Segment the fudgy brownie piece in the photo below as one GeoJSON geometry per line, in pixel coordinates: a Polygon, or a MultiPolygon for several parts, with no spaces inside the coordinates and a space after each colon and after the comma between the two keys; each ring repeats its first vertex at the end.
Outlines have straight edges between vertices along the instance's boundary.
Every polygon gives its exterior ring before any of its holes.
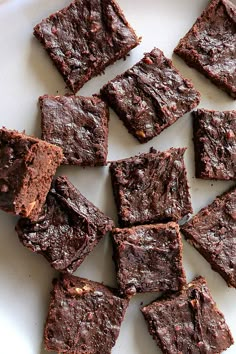
{"type": "Polygon", "coordinates": [[[63,158],[62,150],[58,147],[36,138],[25,135],[16,131],[7,130],[5,127],[0,130],[0,209],[10,213],[30,218],[32,220],[36,220],[44,203],[51,184],[52,178],[61,162],[63,158]]]}
{"type": "Polygon", "coordinates": [[[137,156],[122,160],[112,162],[110,166],[110,170],[115,200],[117,207],[120,227],[129,226],[140,224],[146,224],[164,221],[177,221],[192,212],[191,202],[184,161],[183,156],[186,148],[172,148],[164,152],[158,152],[152,148],[149,153],[141,154],[137,156]]]}
{"type": "Polygon", "coordinates": [[[130,69],[123,74],[118,76],[103,87],[101,91],[102,97],[107,100],[110,105],[115,111],[129,131],[133,135],[138,139],[140,143],[144,143],[161,133],[166,128],[172,124],[178,119],[198,105],[200,97],[200,95],[194,88],[192,84],[189,80],[183,78],[177,69],[173,66],[171,61],[164,56],[163,52],[156,48],[149,53],[146,53],[143,59],[130,69]]]}
{"type": "Polygon", "coordinates": [[[182,243],[178,224],[172,222],[167,224],[145,225],[122,229],[113,229],[114,251],[114,259],[117,271],[117,278],[120,289],[122,293],[128,296],[133,295],[137,292],[141,293],[143,292],[168,291],[177,291],[181,289],[186,282],[185,275],[182,264],[182,243]]]}
{"type": "Polygon", "coordinates": [[[235,99],[236,97],[236,48],[235,44],[236,40],[236,6],[230,0],[212,0],[187,34],[180,41],[174,52],[182,58],[188,65],[197,69],[220,88],[224,90],[235,99]]]}
{"type": "Polygon", "coordinates": [[[20,219],[16,227],[17,232],[20,240],[25,246],[34,252],[41,254],[47,259],[51,266],[60,271],[72,273],[83,261],[107,232],[111,230],[113,226],[112,220],[106,216],[96,207],[90,202],[70,183],[66,177],[62,176],[56,179],[53,183],[42,212],[38,221],[32,223],[27,219],[20,219]]]}
{"type": "Polygon", "coordinates": [[[149,305],[141,309],[148,326],[151,335],[164,354],[187,354],[191,353],[198,354],[220,354],[234,343],[233,339],[230,331],[226,323],[223,315],[217,308],[208,288],[204,278],[199,277],[185,286],[181,292],[164,298],[149,305]]]}
{"type": "Polygon", "coordinates": [[[194,119],[193,124],[194,130],[193,128],[195,151],[196,178],[213,179],[227,180],[236,179],[236,111],[226,111],[222,112],[210,110],[199,109],[193,113],[194,119]]]}
{"type": "Polygon", "coordinates": [[[64,275],[58,280],[54,280],[54,287],[52,292],[50,305],[44,333],[44,341],[46,349],[62,353],[85,354],[110,354],[119,334],[121,324],[123,320],[128,304],[128,300],[118,297],[115,290],[93,281],[72,276],[64,275]]]}
{"type": "Polygon", "coordinates": [[[62,75],[66,83],[73,92],[77,92],[88,80],[94,76],[101,74],[106,67],[121,58],[126,56],[128,52],[139,44],[140,40],[135,33],[126,20],[118,4],[113,0],[77,0],[72,2],[69,6],[53,14],[34,27],[34,34],[47,51],[59,71],[62,75]]]}
{"type": "Polygon", "coordinates": [[[181,230],[188,242],[192,244],[204,257],[210,264],[212,268],[220,274],[224,278],[228,285],[236,288],[236,188],[235,188],[215,199],[213,203],[202,210],[181,228],[181,230]]]}
{"type": "Polygon", "coordinates": [[[40,97],[39,100],[41,111],[41,117],[42,139],[59,146],[63,149],[64,157],[63,163],[66,164],[88,166],[106,165],[108,146],[108,129],[109,111],[107,105],[98,97],[59,96],[50,96],[46,95],[40,97]]]}

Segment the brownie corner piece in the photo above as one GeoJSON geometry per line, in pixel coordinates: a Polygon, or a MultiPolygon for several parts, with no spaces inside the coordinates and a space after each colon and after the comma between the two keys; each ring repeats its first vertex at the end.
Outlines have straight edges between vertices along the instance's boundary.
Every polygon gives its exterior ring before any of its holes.
{"type": "Polygon", "coordinates": [[[74,96],[53,96],[45,95],[38,98],[41,112],[41,117],[42,139],[61,147],[64,154],[63,164],[86,166],[103,166],[107,164],[108,142],[108,130],[109,112],[107,104],[97,96],[90,97],[74,96]]]}
{"type": "Polygon", "coordinates": [[[63,158],[62,150],[58,147],[31,136],[12,130],[2,128],[0,131],[0,209],[10,213],[30,218],[32,220],[36,220],[44,203],[54,175],[63,158]]]}
{"type": "Polygon", "coordinates": [[[235,63],[236,49],[235,45],[236,37],[236,5],[229,0],[212,0],[189,31],[180,41],[174,51],[179,56],[190,66],[196,69],[203,74],[217,86],[236,99],[236,76],[235,63]]]}
{"type": "Polygon", "coordinates": [[[190,196],[184,159],[185,148],[172,148],[161,153],[151,148],[150,153],[146,153],[122,160],[112,162],[110,165],[110,171],[114,196],[118,212],[119,226],[126,227],[142,224],[146,224],[170,221],[176,221],[181,219],[192,212],[191,200],[190,196]]]}
{"type": "Polygon", "coordinates": [[[154,48],[150,53],[146,53],[143,59],[124,73],[106,84],[101,90],[101,95],[109,104],[113,108],[128,130],[140,143],[144,143],[158,135],[165,129],[171,125],[186,113],[189,112],[198,105],[200,98],[200,94],[189,80],[183,78],[179,71],[173,65],[171,60],[166,58],[160,49],[154,48]]]}
{"type": "Polygon", "coordinates": [[[181,227],[181,231],[188,242],[195,247],[202,256],[208,261],[212,268],[222,276],[230,287],[236,287],[236,259],[235,257],[236,251],[236,189],[235,187],[218,197],[208,206],[202,209],[189,221],[181,227]]]}
{"type": "Polygon", "coordinates": [[[186,282],[185,274],[182,262],[182,242],[178,224],[171,222],[166,224],[143,225],[130,228],[118,229],[113,229],[112,235],[114,252],[113,257],[116,267],[117,275],[117,279],[120,291],[126,296],[131,296],[137,293],[168,291],[177,291],[181,289],[186,282]]]}
{"type": "Polygon", "coordinates": [[[199,109],[193,112],[193,128],[195,152],[195,157],[196,177],[204,179],[227,180],[236,180],[236,110],[228,111],[217,111],[211,110],[199,109]]]}
{"type": "Polygon", "coordinates": [[[126,56],[130,50],[137,46],[140,42],[140,38],[138,38],[134,31],[127,21],[122,11],[115,0],[95,0],[92,2],[85,0],[74,0],[69,6],[53,14],[34,27],[34,36],[41,42],[69,87],[75,93],[91,78],[102,73],[106,67],[118,60],[126,56]]]}
{"type": "Polygon", "coordinates": [[[129,301],[118,297],[115,290],[93,281],[69,275],[63,275],[59,279],[54,281],[54,286],[52,291],[48,314],[45,326],[44,335],[44,343],[47,350],[66,353],[79,353],[110,354],[112,349],[115,344],[119,334],[121,324],[123,320],[129,301]]]}
{"type": "Polygon", "coordinates": [[[204,278],[198,277],[190,283],[185,286],[179,293],[159,299],[141,309],[151,335],[164,354],[175,354],[191,352],[192,353],[205,353],[212,354],[221,353],[232,345],[234,342],[232,335],[223,315],[218,309],[204,278]]]}
{"type": "Polygon", "coordinates": [[[111,230],[114,224],[112,220],[106,216],[77,190],[66,177],[60,176],[55,179],[49,192],[42,212],[39,218],[36,222],[31,222],[27,219],[23,218],[19,220],[16,226],[16,231],[22,244],[34,252],[43,255],[52,267],[62,272],[73,273],[104,236],[107,232],[111,230]]]}

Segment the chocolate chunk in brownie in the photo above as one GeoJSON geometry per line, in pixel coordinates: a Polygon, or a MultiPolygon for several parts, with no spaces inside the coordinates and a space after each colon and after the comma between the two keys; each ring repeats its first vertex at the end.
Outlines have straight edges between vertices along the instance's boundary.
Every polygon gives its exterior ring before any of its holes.
{"type": "Polygon", "coordinates": [[[66,177],[61,176],[54,181],[39,219],[35,222],[31,222],[27,219],[20,219],[16,227],[17,232],[20,240],[25,246],[34,252],[41,254],[47,259],[51,266],[58,270],[71,273],[75,271],[85,258],[94,248],[106,233],[112,229],[113,223],[111,219],[103,214],[101,211],[90,202],[70,183],[66,177]]]}
{"type": "Polygon", "coordinates": [[[187,34],[180,41],[178,45],[175,49],[175,53],[181,57],[189,66],[193,67],[202,73],[216,85],[223,90],[224,90],[235,99],[236,97],[236,45],[236,6],[230,0],[212,0],[187,34]]]}
{"type": "Polygon", "coordinates": [[[48,53],[67,84],[73,92],[77,92],[86,82],[94,76],[101,74],[108,65],[112,64],[119,59],[125,57],[131,49],[135,47],[139,44],[140,40],[125,18],[118,4],[113,0],[78,0],[72,2],[69,6],[59,11],[45,19],[34,28],[34,34],[41,43],[48,53]]]}
{"type": "Polygon", "coordinates": [[[114,260],[116,265],[118,282],[121,293],[130,296],[136,293],[162,291],[177,291],[181,289],[186,282],[185,275],[182,264],[182,243],[178,224],[172,222],[167,224],[145,225],[122,229],[113,229],[114,251],[114,260]]]}
{"type": "Polygon", "coordinates": [[[199,277],[185,286],[181,292],[161,299],[141,309],[148,326],[151,335],[164,354],[186,354],[190,353],[199,354],[220,354],[234,343],[233,339],[230,331],[226,323],[223,315],[217,308],[208,288],[204,278],[199,277]]]}
{"type": "Polygon", "coordinates": [[[32,220],[36,220],[44,203],[51,184],[52,179],[63,158],[62,150],[58,147],[33,137],[14,131],[8,130],[3,127],[0,131],[0,209],[10,213],[30,218],[32,220]]]}
{"type": "Polygon", "coordinates": [[[205,179],[234,180],[236,179],[236,111],[228,111],[222,112],[210,110],[199,109],[193,113],[194,119],[193,123],[194,129],[195,160],[196,170],[196,177],[205,179]]]}
{"type": "Polygon", "coordinates": [[[110,354],[119,334],[121,324],[123,320],[128,304],[128,300],[118,297],[115,289],[109,288],[96,282],[74,276],[64,275],[58,280],[54,280],[54,287],[51,293],[51,299],[44,334],[45,349],[62,353],[87,354],[110,354]]]}
{"type": "Polygon", "coordinates": [[[112,162],[110,166],[110,170],[115,200],[117,207],[120,227],[129,226],[140,224],[145,224],[154,223],[162,221],[177,221],[192,212],[191,202],[186,174],[186,170],[183,157],[186,148],[172,148],[161,153],[151,148],[150,153],[146,153],[126,159],[112,162]]]}
{"type": "Polygon", "coordinates": [[[106,165],[108,145],[108,129],[109,111],[107,106],[100,98],[96,97],[62,96],[50,96],[46,95],[39,98],[41,113],[41,117],[42,139],[59,146],[63,149],[64,157],[63,163],[66,164],[88,166],[106,165]]]}
{"type": "Polygon", "coordinates": [[[171,125],[178,119],[198,105],[199,101],[200,95],[194,88],[192,84],[189,80],[183,78],[176,68],[172,64],[171,60],[167,59],[159,49],[155,48],[149,53],[145,54],[144,58],[134,66],[123,74],[118,76],[103,87],[101,91],[102,96],[111,106],[123,122],[129,132],[137,138],[140,143],[145,143],[162,132],[163,130],[171,125]]]}
{"type": "Polygon", "coordinates": [[[213,270],[217,271],[225,280],[229,286],[236,287],[236,187],[214,200],[212,204],[203,209],[180,229],[181,230],[188,242],[192,244],[204,257],[210,264],[213,270]]]}

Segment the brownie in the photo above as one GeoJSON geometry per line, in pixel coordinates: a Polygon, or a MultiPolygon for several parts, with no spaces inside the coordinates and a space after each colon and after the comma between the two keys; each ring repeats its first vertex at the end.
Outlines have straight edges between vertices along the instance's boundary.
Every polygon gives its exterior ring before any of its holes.
{"type": "Polygon", "coordinates": [[[51,299],[44,334],[45,349],[62,353],[79,354],[110,354],[119,334],[121,324],[123,320],[128,304],[128,300],[118,297],[115,290],[93,281],[69,275],[64,275],[59,279],[54,281],[54,286],[51,295],[51,299]]]}
{"type": "Polygon", "coordinates": [[[39,98],[41,113],[41,117],[42,139],[59,146],[63,149],[64,157],[63,164],[90,166],[106,165],[107,154],[108,150],[108,129],[109,111],[107,105],[98,97],[59,96],[52,96],[44,95],[39,98]]]}
{"type": "Polygon", "coordinates": [[[118,4],[113,0],[77,0],[72,2],[69,6],[53,14],[34,27],[34,34],[46,50],[67,84],[73,92],[77,92],[86,82],[94,76],[101,74],[107,66],[126,56],[130,50],[138,45],[140,40],[128,23],[118,4]]]}
{"type": "Polygon", "coordinates": [[[216,304],[213,299],[204,278],[199,277],[185,286],[181,292],[161,299],[141,309],[148,326],[151,335],[164,354],[220,354],[234,343],[233,339],[230,331],[226,323],[223,315],[217,308],[216,304]]]}
{"type": "Polygon", "coordinates": [[[214,200],[212,204],[203,209],[181,228],[181,230],[188,242],[192,244],[205,258],[210,263],[211,267],[223,277],[229,286],[236,288],[236,187],[214,200]]]}
{"type": "Polygon", "coordinates": [[[174,291],[180,290],[186,282],[185,275],[182,264],[182,243],[178,224],[172,222],[167,224],[145,225],[122,229],[113,229],[114,251],[114,258],[116,266],[118,284],[122,294],[127,296],[134,295],[136,292],[141,293],[145,292],[174,291]]]}
{"type": "Polygon", "coordinates": [[[183,157],[186,148],[172,148],[163,152],[158,152],[154,149],[150,149],[150,153],[146,153],[122,160],[111,162],[110,169],[113,191],[118,212],[118,217],[120,226],[124,227],[133,225],[154,223],[162,221],[177,221],[192,212],[191,202],[184,161],[183,157]]]}
{"type": "Polygon", "coordinates": [[[54,268],[61,271],[71,273],[75,271],[85,258],[94,248],[106,233],[112,229],[113,223],[111,219],[105,215],[82,195],[69,181],[66,177],[60,175],[53,183],[42,212],[37,222],[32,222],[24,218],[20,219],[16,227],[19,238],[23,245],[35,252],[43,255],[54,268]]]}
{"type": "Polygon", "coordinates": [[[145,143],[162,132],[163,130],[171,125],[178,119],[198,105],[200,97],[200,95],[194,88],[192,84],[189,80],[183,78],[179,72],[172,64],[171,60],[167,59],[161,50],[155,48],[150,53],[146,53],[143,59],[123,74],[118,76],[103,87],[101,91],[102,96],[114,110],[132,135],[137,138],[140,143],[145,143]]]}
{"type": "Polygon", "coordinates": [[[36,220],[44,203],[51,184],[52,178],[61,162],[63,157],[61,148],[48,143],[34,137],[29,136],[19,132],[2,128],[0,131],[0,209],[10,213],[30,218],[32,220],[36,220]]]}
{"type": "Polygon", "coordinates": [[[187,34],[180,41],[174,52],[178,55],[190,66],[198,70],[220,88],[225,91],[235,99],[236,97],[236,48],[235,44],[236,40],[236,6],[230,0],[212,0],[187,34]]]}
{"type": "Polygon", "coordinates": [[[236,179],[236,111],[226,111],[222,112],[211,110],[198,109],[200,110],[193,112],[194,122],[193,120],[194,128],[193,132],[194,134],[195,155],[196,177],[205,179],[234,180],[236,179]]]}

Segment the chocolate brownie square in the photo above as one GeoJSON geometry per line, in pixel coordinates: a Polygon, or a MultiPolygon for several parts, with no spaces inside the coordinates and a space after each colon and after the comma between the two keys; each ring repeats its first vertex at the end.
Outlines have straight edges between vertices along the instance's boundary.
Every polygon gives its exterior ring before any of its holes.
{"type": "Polygon", "coordinates": [[[156,223],[162,221],[177,221],[192,212],[191,202],[184,161],[183,157],[186,149],[184,148],[172,148],[163,152],[158,152],[154,149],[150,149],[150,153],[146,153],[133,157],[122,160],[112,162],[110,166],[110,170],[115,201],[117,206],[119,222],[120,226],[125,227],[140,224],[156,223]]]}
{"type": "Polygon", "coordinates": [[[41,117],[42,139],[59,146],[63,149],[64,157],[63,164],[79,165],[84,166],[93,166],[106,165],[107,154],[108,150],[108,129],[109,111],[107,106],[99,97],[60,96],[52,96],[44,95],[39,98],[39,102],[41,111],[41,117]]]}
{"type": "Polygon", "coordinates": [[[27,219],[20,219],[16,227],[19,238],[23,245],[35,252],[43,255],[54,268],[61,271],[71,273],[75,271],[85,258],[94,248],[107,232],[111,230],[113,226],[112,220],[106,216],[96,207],[90,202],[70,183],[66,177],[62,176],[56,179],[53,183],[42,212],[37,222],[31,222],[27,219]]]}
{"type": "Polygon", "coordinates": [[[51,299],[44,334],[44,342],[47,350],[63,353],[83,354],[110,354],[119,334],[121,324],[123,320],[128,304],[128,300],[118,297],[115,289],[109,288],[96,282],[74,276],[64,275],[59,279],[54,281],[53,291],[51,293],[51,299]]]}
{"type": "Polygon", "coordinates": [[[32,220],[36,220],[44,203],[54,175],[63,158],[62,150],[58,147],[31,136],[4,128],[0,129],[0,209],[10,213],[30,218],[32,220]]]}
{"type": "Polygon", "coordinates": [[[113,229],[114,253],[114,259],[116,266],[118,284],[122,294],[128,296],[133,295],[137,292],[141,293],[145,292],[174,291],[180,290],[186,282],[185,274],[182,263],[182,243],[178,224],[172,222],[167,224],[145,225],[122,229],[113,229]]]}
{"type": "Polygon", "coordinates": [[[196,177],[205,179],[234,180],[236,179],[236,111],[226,111],[222,112],[210,110],[199,109],[193,113],[194,120],[193,123],[194,130],[193,131],[194,135],[195,155],[196,177]]]}
{"type": "Polygon", "coordinates": [[[151,335],[164,354],[186,354],[190,353],[199,354],[219,354],[231,346],[234,342],[230,331],[226,323],[223,315],[218,309],[211,295],[204,278],[199,277],[185,286],[181,292],[161,299],[141,309],[148,326],[151,335]]]}
{"type": "Polygon", "coordinates": [[[214,200],[212,204],[203,209],[181,228],[181,230],[188,242],[194,246],[204,257],[210,264],[213,270],[217,271],[225,280],[229,286],[236,288],[236,187],[214,200]]]}
{"type": "Polygon", "coordinates": [[[140,143],[145,143],[162,132],[163,130],[171,125],[178,119],[198,105],[200,97],[200,95],[194,88],[192,84],[189,80],[183,78],[179,72],[172,64],[171,60],[167,59],[161,50],[155,48],[150,53],[146,53],[143,59],[123,74],[118,76],[103,87],[101,91],[102,96],[114,110],[132,135],[138,139],[140,143]]]}
{"type": "Polygon", "coordinates": [[[46,50],[67,84],[73,92],[77,92],[86,82],[94,76],[101,74],[107,66],[126,56],[128,52],[139,44],[140,40],[125,18],[118,4],[113,0],[77,0],[72,2],[69,6],[59,11],[45,19],[34,28],[34,34],[46,50]]]}
{"type": "Polygon", "coordinates": [[[236,6],[230,0],[212,0],[187,34],[180,41],[174,52],[178,55],[190,66],[198,70],[220,88],[225,91],[235,99],[236,97],[236,53],[236,6]]]}

